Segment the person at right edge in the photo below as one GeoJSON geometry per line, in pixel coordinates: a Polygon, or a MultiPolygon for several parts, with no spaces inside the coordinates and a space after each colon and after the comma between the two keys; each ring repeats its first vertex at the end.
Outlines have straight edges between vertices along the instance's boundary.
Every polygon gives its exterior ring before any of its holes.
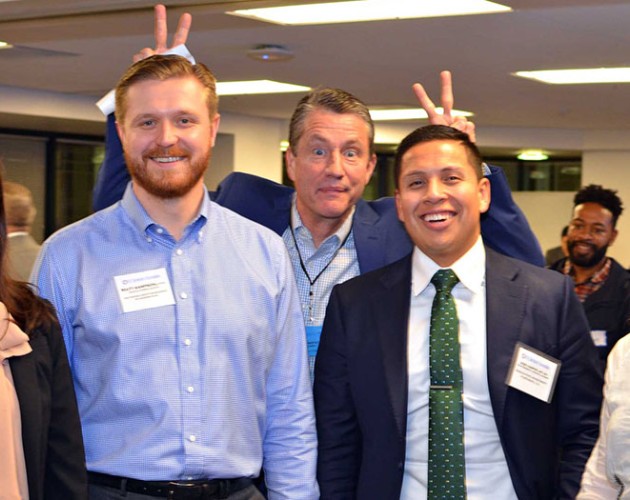
{"type": "Polygon", "coordinates": [[[605,368],[607,358],[616,342],[630,331],[628,319],[630,318],[630,274],[615,260],[607,255],[608,248],[613,244],[618,235],[616,224],[623,210],[622,201],[617,195],[617,191],[591,184],[578,191],[575,196],[572,218],[569,225],[567,244],[569,253],[568,257],[558,260],[550,268],[573,278],[575,291],[584,308],[591,330],[591,337],[599,352],[602,367],[605,368]]]}
{"type": "Polygon", "coordinates": [[[602,381],[586,318],[568,277],[502,255],[483,244],[479,217],[490,205],[490,183],[482,176],[480,152],[466,134],[450,127],[432,125],[415,130],[402,141],[395,155],[396,211],[415,245],[412,252],[401,260],[336,286],[330,296],[315,368],[314,391],[318,437],[318,478],[322,500],[353,499],[440,499],[499,500],[574,499],[586,462],[597,437],[602,381]]]}

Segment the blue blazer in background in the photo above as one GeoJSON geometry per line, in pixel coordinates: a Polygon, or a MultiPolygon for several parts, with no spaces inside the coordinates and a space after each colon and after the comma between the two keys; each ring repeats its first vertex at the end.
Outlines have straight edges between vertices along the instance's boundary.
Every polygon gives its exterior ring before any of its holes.
{"type": "MultiPolygon", "coordinates": [[[[523,213],[513,200],[505,174],[500,168],[491,166],[490,182],[492,199],[489,211],[482,216],[482,235],[486,244],[498,252],[540,266],[544,266],[544,257],[538,242],[523,213]]],[[[357,202],[353,225],[354,236],[361,274],[393,262],[408,254],[412,248],[412,244],[397,216],[394,199],[390,197],[374,201],[362,201],[357,202]]],[[[215,202],[271,229],[281,235],[289,224],[291,201],[294,189],[257,176],[236,172],[227,176],[210,196],[215,202]]],[[[115,128],[114,115],[109,115],[107,126],[105,159],[99,171],[93,195],[93,206],[95,210],[100,210],[120,200],[130,179],[126,166],[121,143],[115,128]]]]}

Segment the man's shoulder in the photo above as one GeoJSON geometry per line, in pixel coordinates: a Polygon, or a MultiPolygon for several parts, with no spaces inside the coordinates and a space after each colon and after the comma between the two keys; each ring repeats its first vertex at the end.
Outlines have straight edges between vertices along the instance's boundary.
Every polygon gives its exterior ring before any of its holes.
{"type": "Polygon", "coordinates": [[[541,267],[499,253],[486,246],[486,271],[488,275],[499,276],[515,281],[519,281],[525,284],[529,283],[529,286],[547,288],[564,287],[569,278],[560,272],[555,270],[541,267]]]}
{"type": "Polygon", "coordinates": [[[609,257],[611,261],[611,272],[614,272],[616,274],[625,281],[626,280],[630,280],[630,272],[619,263],[618,261],[611,257],[609,257]]]}
{"type": "MultiPolygon", "coordinates": [[[[255,238],[271,245],[284,245],[282,238],[276,233],[267,227],[227,207],[211,201],[211,211],[212,215],[222,222],[223,228],[219,231],[227,231],[233,238],[242,239],[248,239],[255,238]]],[[[219,230],[220,229],[213,227],[213,223],[211,220],[209,230],[210,232],[219,230]]]]}
{"type": "Polygon", "coordinates": [[[294,191],[293,188],[283,185],[271,180],[251,174],[240,172],[232,172],[222,180],[217,189],[212,195],[213,200],[222,204],[222,200],[228,200],[233,197],[246,195],[253,196],[259,195],[265,198],[270,197],[274,198],[279,197],[291,196],[294,191]]]}
{"type": "Polygon", "coordinates": [[[394,197],[384,197],[376,200],[366,200],[360,199],[357,203],[357,215],[367,212],[373,212],[377,214],[381,217],[391,217],[397,219],[396,205],[394,197]]]}
{"type": "Polygon", "coordinates": [[[88,235],[95,235],[107,233],[108,229],[115,226],[120,216],[119,212],[121,204],[117,203],[70,224],[54,232],[46,241],[46,243],[59,242],[79,239],[88,235]]]}

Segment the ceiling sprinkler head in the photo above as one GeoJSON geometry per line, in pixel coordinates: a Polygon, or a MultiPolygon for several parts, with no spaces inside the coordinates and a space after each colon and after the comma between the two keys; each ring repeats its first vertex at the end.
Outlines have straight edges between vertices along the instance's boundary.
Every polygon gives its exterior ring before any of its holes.
{"type": "Polygon", "coordinates": [[[293,52],[281,45],[274,45],[265,44],[261,45],[258,45],[247,52],[247,56],[255,60],[266,62],[286,61],[292,59],[294,56],[293,52]]]}

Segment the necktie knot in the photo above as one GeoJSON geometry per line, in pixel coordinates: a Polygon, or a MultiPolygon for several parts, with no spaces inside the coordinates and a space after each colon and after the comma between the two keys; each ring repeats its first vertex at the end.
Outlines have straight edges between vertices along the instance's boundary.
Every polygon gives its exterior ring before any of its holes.
{"type": "Polygon", "coordinates": [[[434,275],[431,280],[436,289],[437,293],[450,293],[455,285],[459,282],[459,279],[452,269],[439,269],[434,275]]]}

